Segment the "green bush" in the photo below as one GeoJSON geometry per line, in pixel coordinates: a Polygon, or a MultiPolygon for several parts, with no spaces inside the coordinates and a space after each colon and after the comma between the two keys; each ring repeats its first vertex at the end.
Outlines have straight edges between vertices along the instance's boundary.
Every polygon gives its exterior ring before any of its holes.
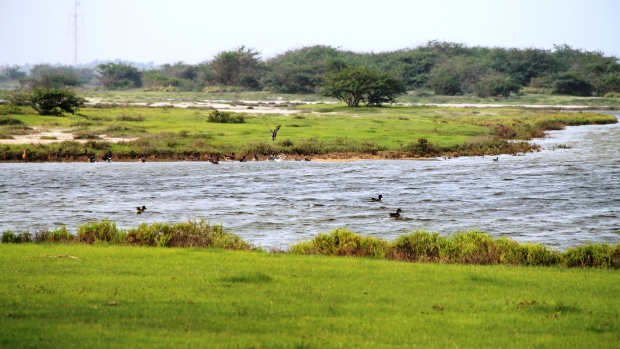
{"type": "Polygon", "coordinates": [[[7,230],[2,232],[2,236],[1,241],[3,243],[21,243],[32,242],[31,237],[29,232],[27,232],[15,233],[10,230],[7,230]]]}
{"type": "Polygon", "coordinates": [[[387,243],[379,238],[367,237],[363,237],[346,229],[336,229],[328,234],[322,233],[311,240],[290,246],[290,253],[295,254],[314,254],[338,256],[346,256],[371,257],[384,258],[387,251],[387,243]]]}
{"type": "Polygon", "coordinates": [[[106,220],[95,222],[91,222],[78,227],[78,241],[90,244],[97,242],[120,243],[125,241],[127,234],[124,230],[120,230],[116,227],[116,223],[105,219],[106,220]]]}
{"type": "Polygon", "coordinates": [[[220,110],[214,110],[208,114],[208,122],[219,123],[245,123],[245,117],[240,114],[234,114],[223,112],[218,111],[220,110]]]}

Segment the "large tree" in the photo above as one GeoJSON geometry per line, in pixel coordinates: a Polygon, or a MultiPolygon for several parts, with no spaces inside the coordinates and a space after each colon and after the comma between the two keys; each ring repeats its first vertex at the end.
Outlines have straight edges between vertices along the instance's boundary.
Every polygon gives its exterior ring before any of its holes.
{"type": "Polygon", "coordinates": [[[323,96],[335,98],[344,102],[351,107],[358,107],[362,101],[368,106],[379,106],[385,103],[394,103],[397,95],[406,94],[406,87],[404,83],[388,74],[381,73],[361,67],[347,67],[327,75],[323,84],[321,92],[323,96]]]}
{"type": "Polygon", "coordinates": [[[229,51],[224,51],[217,54],[209,63],[213,76],[213,83],[231,86],[237,86],[255,89],[260,88],[260,74],[263,64],[260,58],[260,53],[253,49],[242,46],[235,50],[229,51]]]}
{"type": "Polygon", "coordinates": [[[111,62],[106,64],[101,64],[97,66],[97,72],[100,76],[98,78],[107,90],[112,90],[133,88],[142,87],[142,73],[130,64],[118,63],[111,62]]]}

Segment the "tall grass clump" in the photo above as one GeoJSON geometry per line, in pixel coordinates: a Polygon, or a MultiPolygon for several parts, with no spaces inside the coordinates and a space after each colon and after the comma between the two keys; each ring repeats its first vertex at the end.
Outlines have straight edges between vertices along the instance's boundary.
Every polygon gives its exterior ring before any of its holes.
{"type": "Polygon", "coordinates": [[[7,230],[2,232],[2,237],[0,240],[3,243],[22,243],[31,242],[31,234],[28,232],[15,233],[11,230],[7,230]]]}
{"type": "Polygon", "coordinates": [[[78,228],[77,234],[79,242],[83,242],[89,244],[96,242],[106,242],[114,244],[119,244],[126,241],[127,235],[126,231],[118,229],[115,222],[104,219],[106,220],[95,222],[90,222],[80,226],[78,228]]]}
{"type": "Polygon", "coordinates": [[[290,253],[295,254],[312,254],[338,256],[349,256],[385,258],[387,250],[387,242],[378,238],[360,236],[346,229],[336,229],[328,234],[324,233],[320,234],[310,241],[303,242],[290,246],[290,253]]]}
{"type": "Polygon", "coordinates": [[[245,123],[245,117],[240,114],[233,114],[225,112],[221,112],[218,110],[214,110],[208,114],[208,122],[217,123],[245,123]]]}
{"type": "Polygon", "coordinates": [[[71,234],[65,225],[62,226],[53,230],[45,230],[39,231],[34,234],[32,238],[34,242],[43,243],[67,243],[75,241],[75,236],[71,234]]]}
{"type": "Polygon", "coordinates": [[[605,244],[585,244],[585,245],[567,249],[562,255],[562,264],[567,267],[578,267],[583,268],[588,267],[603,268],[620,269],[620,244],[611,245],[605,244]]]}
{"type": "Polygon", "coordinates": [[[137,228],[129,229],[127,233],[127,244],[132,244],[148,246],[169,247],[190,247],[217,248],[239,250],[243,250],[250,249],[250,245],[245,242],[237,235],[229,232],[224,229],[222,225],[214,224],[210,224],[204,217],[197,220],[191,220],[184,222],[171,224],[163,223],[156,223],[150,224],[142,223],[137,228]]]}

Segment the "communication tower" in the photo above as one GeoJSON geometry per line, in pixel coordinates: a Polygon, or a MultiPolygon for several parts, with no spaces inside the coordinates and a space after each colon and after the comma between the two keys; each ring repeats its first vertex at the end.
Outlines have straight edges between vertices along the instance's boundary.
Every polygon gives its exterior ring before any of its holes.
{"type": "Polygon", "coordinates": [[[80,61],[86,63],[85,35],[84,14],[84,0],[73,0],[71,6],[71,13],[69,21],[69,30],[72,43],[72,50],[73,65],[77,66],[80,61]]]}

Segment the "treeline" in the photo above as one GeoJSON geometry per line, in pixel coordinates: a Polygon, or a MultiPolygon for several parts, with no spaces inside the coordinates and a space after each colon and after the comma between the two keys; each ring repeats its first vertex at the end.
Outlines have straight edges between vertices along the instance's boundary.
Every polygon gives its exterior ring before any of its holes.
{"type": "MultiPolygon", "coordinates": [[[[29,76],[19,78],[22,84],[42,84],[58,86],[65,77],[67,87],[83,84],[95,78],[106,89],[144,88],[148,90],[221,92],[251,90],[261,90],[282,93],[317,93],[327,75],[347,67],[363,67],[392,76],[404,82],[408,90],[445,95],[475,94],[481,97],[496,96],[506,96],[520,91],[525,87],[532,92],[565,94],[580,96],[604,96],[609,93],[620,93],[620,62],[617,57],[605,55],[601,52],[575,49],[567,45],[556,45],[552,50],[532,48],[469,47],[463,44],[435,41],[414,48],[380,53],[360,53],[319,45],[290,50],[269,59],[262,59],[259,51],[242,46],[233,50],[220,52],[210,60],[193,65],[182,62],[163,65],[156,69],[142,71],[129,64],[119,63],[100,64],[96,69],[53,68],[48,65],[36,65],[29,76]],[[62,77],[54,77],[53,71],[62,77]]],[[[17,71],[9,71],[14,77],[17,71]]]]}

